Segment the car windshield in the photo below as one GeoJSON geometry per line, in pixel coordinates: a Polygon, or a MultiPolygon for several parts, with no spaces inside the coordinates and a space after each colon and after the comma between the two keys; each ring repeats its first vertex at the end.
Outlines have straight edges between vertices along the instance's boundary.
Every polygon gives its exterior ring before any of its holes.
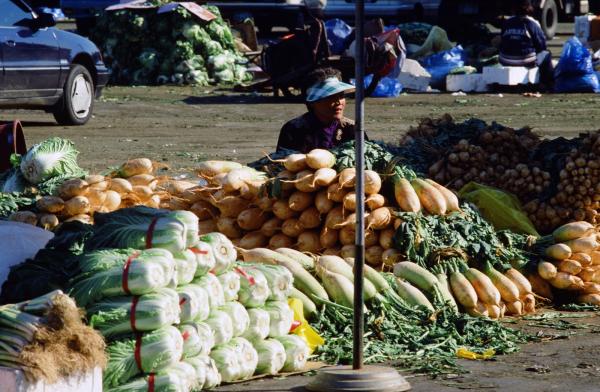
{"type": "Polygon", "coordinates": [[[24,4],[19,1],[11,0],[0,0],[0,26],[12,26],[21,25],[25,21],[32,19],[32,13],[24,4]]]}

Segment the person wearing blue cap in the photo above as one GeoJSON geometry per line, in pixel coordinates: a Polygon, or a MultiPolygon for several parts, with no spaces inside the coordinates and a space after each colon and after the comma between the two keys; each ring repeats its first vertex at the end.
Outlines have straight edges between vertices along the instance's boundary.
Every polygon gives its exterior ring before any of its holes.
{"type": "Polygon", "coordinates": [[[319,68],[312,72],[307,77],[306,89],[305,93],[308,112],[287,122],[281,129],[277,145],[277,150],[286,149],[294,150],[306,153],[316,148],[329,149],[347,141],[354,139],[354,121],[343,116],[346,103],[345,94],[355,91],[355,86],[340,81],[340,72],[332,68],[319,68]]]}

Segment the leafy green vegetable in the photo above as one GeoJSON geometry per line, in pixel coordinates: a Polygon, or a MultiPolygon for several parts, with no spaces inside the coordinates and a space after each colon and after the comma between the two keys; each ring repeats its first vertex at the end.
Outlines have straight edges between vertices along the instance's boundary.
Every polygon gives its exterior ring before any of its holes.
{"type": "Polygon", "coordinates": [[[77,156],[79,152],[74,147],[74,143],[68,140],[57,137],[53,137],[33,146],[21,160],[20,166],[20,170],[26,180],[32,184],[38,184],[51,178],[62,175],[76,176],[81,173],[81,169],[77,164],[77,156]]]}
{"type": "Polygon", "coordinates": [[[23,196],[22,194],[17,192],[7,193],[0,192],[0,217],[8,217],[12,213],[24,208],[31,206],[35,203],[35,199],[30,197],[23,196]]]}

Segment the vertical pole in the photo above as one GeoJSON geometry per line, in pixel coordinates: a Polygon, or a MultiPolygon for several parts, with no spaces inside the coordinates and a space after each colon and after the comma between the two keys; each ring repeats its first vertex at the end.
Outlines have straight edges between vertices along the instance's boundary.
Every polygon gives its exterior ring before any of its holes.
{"type": "Polygon", "coordinates": [[[354,276],[354,307],[353,330],[353,369],[358,370],[363,367],[363,347],[364,323],[363,272],[365,253],[365,215],[364,190],[364,96],[364,0],[356,0],[355,34],[356,40],[355,67],[356,93],[355,112],[355,132],[356,192],[356,230],[354,276]]]}

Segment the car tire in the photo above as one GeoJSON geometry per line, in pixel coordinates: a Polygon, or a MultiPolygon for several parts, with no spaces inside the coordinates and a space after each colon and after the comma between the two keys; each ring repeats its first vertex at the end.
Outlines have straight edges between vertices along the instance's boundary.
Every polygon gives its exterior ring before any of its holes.
{"type": "Polygon", "coordinates": [[[543,7],[540,10],[540,14],[539,18],[542,30],[548,40],[552,39],[555,35],[557,30],[558,24],[558,16],[559,18],[558,9],[555,0],[546,0],[543,7]]]}
{"type": "Polygon", "coordinates": [[[94,83],[89,71],[84,66],[77,64],[72,65],[63,89],[63,93],[62,97],[55,107],[53,113],[57,122],[62,125],[84,125],[91,118],[94,104],[94,83]]]}

